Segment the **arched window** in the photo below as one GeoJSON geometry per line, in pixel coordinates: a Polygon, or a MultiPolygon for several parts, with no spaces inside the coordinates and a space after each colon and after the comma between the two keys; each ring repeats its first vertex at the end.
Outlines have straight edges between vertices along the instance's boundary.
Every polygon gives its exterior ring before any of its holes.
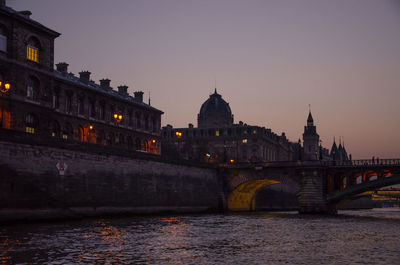
{"type": "Polygon", "coordinates": [[[72,137],[72,125],[70,123],[66,123],[63,130],[62,134],[62,138],[66,140],[73,138],[72,137]]]}
{"type": "Polygon", "coordinates": [[[50,122],[49,126],[49,130],[50,136],[55,137],[59,137],[60,135],[60,127],[57,121],[54,121],[50,122]]]}
{"type": "Polygon", "coordinates": [[[28,80],[27,91],[27,98],[33,99],[34,100],[38,99],[39,91],[39,83],[38,79],[34,77],[30,77],[28,80]]]}
{"type": "Polygon", "coordinates": [[[25,118],[25,126],[26,130],[24,130],[28,133],[32,133],[33,135],[36,131],[37,124],[37,120],[35,116],[36,115],[29,113],[31,114],[27,114],[25,118]]]}
{"type": "Polygon", "coordinates": [[[4,27],[3,28],[0,24],[0,51],[5,52],[7,52],[7,38],[4,27]]]}
{"type": "Polygon", "coordinates": [[[31,37],[28,39],[27,46],[27,59],[34,62],[39,62],[39,55],[40,47],[40,43],[37,38],[33,37],[31,37]]]}
{"type": "Polygon", "coordinates": [[[79,141],[83,142],[84,140],[84,130],[82,126],[78,126],[77,130],[78,136],[77,134],[78,138],[78,142],[79,141]]]}

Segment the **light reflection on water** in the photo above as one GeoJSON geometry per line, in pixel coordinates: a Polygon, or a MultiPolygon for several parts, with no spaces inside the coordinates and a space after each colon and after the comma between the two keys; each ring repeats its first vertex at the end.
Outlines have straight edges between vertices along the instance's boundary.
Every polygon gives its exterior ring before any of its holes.
{"type": "Polygon", "coordinates": [[[281,213],[263,213],[212,215],[200,215],[131,217],[127,218],[89,220],[60,223],[4,226],[0,228],[0,264],[28,263],[39,264],[69,264],[73,263],[84,264],[352,264],[356,263],[387,264],[400,264],[400,210],[393,208],[364,211],[343,211],[337,217],[315,216],[303,216],[293,212],[281,213]]]}

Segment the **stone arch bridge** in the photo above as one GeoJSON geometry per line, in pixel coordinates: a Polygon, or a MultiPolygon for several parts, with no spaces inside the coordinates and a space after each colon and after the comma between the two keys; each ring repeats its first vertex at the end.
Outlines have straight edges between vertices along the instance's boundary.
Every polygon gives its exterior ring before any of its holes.
{"type": "Polygon", "coordinates": [[[397,184],[400,184],[400,159],[381,159],[380,161],[368,160],[356,160],[339,162],[335,161],[318,161],[274,162],[258,164],[242,164],[230,165],[222,167],[221,172],[226,182],[225,195],[227,199],[227,206],[228,210],[237,211],[247,211],[255,209],[255,198],[258,192],[264,188],[271,185],[279,185],[281,191],[297,195],[300,213],[335,213],[338,205],[344,201],[352,200],[354,196],[365,192],[397,184]]]}

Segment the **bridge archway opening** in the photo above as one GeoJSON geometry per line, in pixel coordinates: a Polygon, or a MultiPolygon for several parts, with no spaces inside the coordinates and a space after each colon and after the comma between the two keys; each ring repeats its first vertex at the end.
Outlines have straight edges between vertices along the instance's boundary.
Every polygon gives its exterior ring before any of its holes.
{"type": "Polygon", "coordinates": [[[228,210],[235,211],[250,211],[255,209],[255,198],[258,192],[262,189],[268,186],[280,183],[279,181],[266,179],[261,179],[257,180],[253,180],[242,183],[231,192],[228,197],[228,210]]]}
{"type": "Polygon", "coordinates": [[[377,177],[376,179],[368,178],[370,180],[360,184],[352,185],[341,190],[337,190],[332,192],[328,194],[327,198],[329,203],[338,204],[343,200],[352,199],[350,198],[369,191],[374,191],[378,189],[394,185],[400,184],[400,174],[394,174],[388,171],[381,174],[374,173],[376,172],[370,174],[370,177],[375,175],[377,177]]]}

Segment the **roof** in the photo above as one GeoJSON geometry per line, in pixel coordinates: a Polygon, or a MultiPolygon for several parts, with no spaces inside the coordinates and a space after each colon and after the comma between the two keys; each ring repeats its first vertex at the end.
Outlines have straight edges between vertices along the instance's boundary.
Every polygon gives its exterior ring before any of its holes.
{"type": "Polygon", "coordinates": [[[313,118],[310,110],[307,121],[307,123],[313,123],[313,118]]]}
{"type": "Polygon", "coordinates": [[[57,37],[61,35],[61,34],[47,27],[36,21],[25,15],[24,15],[17,11],[7,6],[0,8],[0,11],[4,11],[12,16],[17,19],[21,21],[25,22],[46,32],[54,37],[57,37]]]}
{"type": "Polygon", "coordinates": [[[77,77],[71,74],[64,74],[56,70],[54,70],[54,76],[59,79],[73,83],[78,85],[83,86],[93,91],[94,91],[122,100],[126,101],[126,102],[135,104],[153,111],[163,114],[164,112],[149,105],[141,101],[136,98],[129,95],[122,94],[112,89],[105,89],[99,85],[91,81],[88,83],[83,82],[77,77]]]}
{"type": "Polygon", "coordinates": [[[224,99],[223,100],[221,95],[217,93],[216,89],[214,90],[216,91],[212,94],[210,96],[202,105],[200,109],[200,115],[220,113],[221,114],[227,114],[231,115],[231,110],[229,104],[224,99]]]}

